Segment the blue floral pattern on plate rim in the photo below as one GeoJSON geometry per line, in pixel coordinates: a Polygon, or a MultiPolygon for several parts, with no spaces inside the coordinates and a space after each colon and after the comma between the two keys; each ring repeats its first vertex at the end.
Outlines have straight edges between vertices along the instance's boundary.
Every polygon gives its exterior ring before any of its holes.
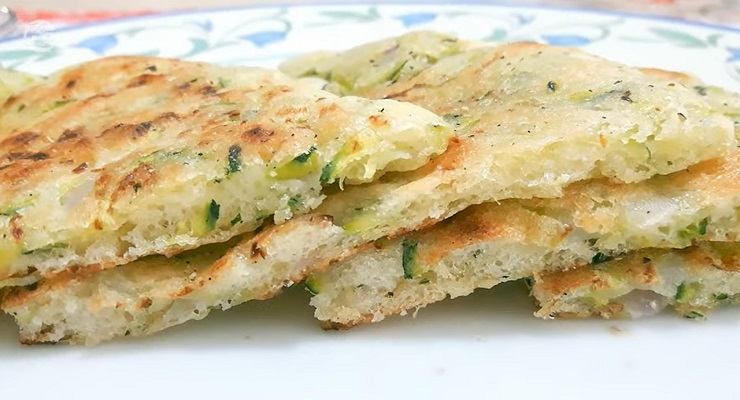
{"type": "Polygon", "coordinates": [[[175,57],[233,65],[273,65],[286,58],[306,51],[344,48],[384,36],[397,35],[411,30],[428,29],[450,32],[466,38],[486,41],[494,43],[519,40],[533,40],[554,45],[579,47],[611,59],[631,64],[686,71],[713,83],[740,90],[740,29],[672,19],[610,12],[552,7],[469,3],[449,5],[432,3],[413,4],[262,6],[176,12],[129,18],[67,28],[49,32],[29,32],[25,38],[0,40],[0,65],[44,74],[69,65],[106,55],[129,54],[175,57]]]}

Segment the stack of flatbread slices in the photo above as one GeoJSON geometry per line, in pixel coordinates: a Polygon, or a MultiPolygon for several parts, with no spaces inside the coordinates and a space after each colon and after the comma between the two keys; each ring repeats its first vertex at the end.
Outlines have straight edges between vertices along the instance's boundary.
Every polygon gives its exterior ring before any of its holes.
{"type": "Polygon", "coordinates": [[[249,301],[273,298],[286,288],[304,280],[318,319],[327,327],[346,327],[371,322],[512,280],[527,280],[542,317],[635,317],[655,313],[670,305],[688,318],[702,318],[711,307],[740,298],[740,223],[740,153],[734,120],[740,117],[740,96],[679,73],[629,67],[576,50],[524,42],[490,46],[432,32],[416,32],[335,53],[314,53],[283,63],[281,72],[255,68],[231,68],[173,60],[139,57],[106,58],[70,68],[42,80],[5,71],[0,79],[0,151],[0,308],[16,318],[23,343],[60,342],[91,344],[127,335],[147,335],[249,301]]]}

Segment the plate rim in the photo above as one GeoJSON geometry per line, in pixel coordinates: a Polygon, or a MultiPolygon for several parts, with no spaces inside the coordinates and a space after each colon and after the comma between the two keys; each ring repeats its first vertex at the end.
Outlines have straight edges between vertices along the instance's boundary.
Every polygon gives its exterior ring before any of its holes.
{"type": "MultiPolygon", "coordinates": [[[[684,26],[699,27],[740,34],[740,27],[664,15],[613,10],[606,10],[589,7],[534,4],[518,4],[505,0],[470,0],[456,1],[452,3],[442,0],[414,0],[410,1],[394,0],[378,0],[353,3],[347,3],[340,0],[319,0],[308,3],[294,4],[283,3],[222,6],[162,11],[144,15],[123,16],[104,20],[59,27],[50,30],[44,33],[50,34],[68,32],[124,22],[190,15],[232,12],[236,11],[283,8],[308,8],[320,6],[402,6],[407,5],[430,6],[448,5],[471,6],[486,6],[502,8],[559,11],[608,16],[617,16],[642,20],[665,22],[684,26]]],[[[0,45],[23,41],[31,37],[27,34],[20,34],[0,39],[0,45]]]]}

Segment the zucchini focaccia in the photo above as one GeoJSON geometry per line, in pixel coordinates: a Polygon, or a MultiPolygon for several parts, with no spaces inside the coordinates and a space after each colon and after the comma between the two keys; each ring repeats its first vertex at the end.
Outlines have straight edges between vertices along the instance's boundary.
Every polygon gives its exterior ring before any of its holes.
{"type": "Polygon", "coordinates": [[[341,258],[359,252],[325,272],[312,275],[307,282],[317,317],[335,328],[373,321],[446,298],[467,295],[476,288],[489,287],[501,282],[532,276],[537,272],[567,268],[591,262],[602,263],[627,249],[649,246],[686,246],[694,240],[738,240],[740,150],[726,160],[710,160],[684,171],[634,184],[614,184],[603,179],[570,185],[561,199],[537,200],[510,200],[473,206],[428,229],[393,240],[377,240],[371,245],[352,248],[353,239],[327,216],[315,214],[302,216],[251,235],[224,256],[229,246],[213,245],[185,252],[168,261],[162,256],[147,257],[123,266],[98,272],[64,273],[27,288],[14,288],[0,305],[4,311],[14,315],[20,327],[21,340],[26,343],[59,342],[92,344],[120,336],[149,334],[186,321],[204,318],[213,307],[225,309],[248,300],[270,298],[309,272],[328,266],[332,257],[341,258]]]}
{"type": "MultiPolygon", "coordinates": [[[[389,174],[370,184],[350,187],[330,195],[315,212],[266,229],[242,241],[223,257],[166,293],[147,290],[121,291],[127,301],[109,302],[97,290],[93,278],[71,276],[53,283],[43,283],[34,290],[19,290],[6,301],[4,309],[15,314],[26,341],[69,341],[90,343],[126,334],[141,335],[204,316],[213,308],[225,309],[248,300],[269,298],[312,272],[320,271],[370,245],[374,240],[426,227],[474,204],[515,197],[556,197],[571,182],[602,175],[620,181],[635,181],[678,170],[702,160],[726,154],[735,144],[731,121],[713,112],[699,94],[679,84],[670,85],[632,69],[575,51],[530,44],[515,44],[447,56],[421,55],[422,61],[402,63],[424,71],[419,75],[400,69],[390,82],[380,81],[376,86],[389,92],[388,96],[415,100],[445,115],[455,126],[457,135],[445,153],[416,171],[389,174]],[[109,313],[124,315],[120,325],[96,325],[95,315],[109,313]],[[435,83],[444,76],[446,84],[435,83]],[[79,306],[64,306],[73,301],[79,306]]],[[[391,40],[391,50],[376,59],[391,64],[416,53],[391,40]]],[[[454,46],[456,40],[432,34],[418,34],[440,43],[454,46]]],[[[124,273],[125,266],[106,273],[124,273]]],[[[332,164],[323,171],[331,172],[332,164]]],[[[440,54],[455,53],[453,49],[440,54]]]]}
{"type": "Polygon", "coordinates": [[[271,216],[278,223],[316,207],[323,200],[322,187],[336,181],[355,184],[374,180],[384,172],[414,170],[445,149],[451,133],[442,119],[416,106],[389,100],[371,100],[355,97],[339,97],[274,71],[255,68],[227,68],[206,64],[142,57],[117,57],[93,61],[61,72],[44,83],[10,97],[0,110],[0,286],[45,275],[70,266],[96,265],[97,269],[124,263],[149,254],[171,254],[212,242],[220,242],[254,229],[271,216]]]}
{"type": "Polygon", "coordinates": [[[541,308],[536,314],[545,318],[563,317],[578,318],[597,316],[605,318],[635,318],[652,315],[669,306],[687,318],[700,319],[711,309],[721,304],[737,302],[740,298],[740,245],[736,243],[703,242],[682,250],[653,249],[641,250],[602,264],[581,266],[571,270],[535,275],[532,292],[541,308]]]}
{"type": "Polygon", "coordinates": [[[576,183],[567,188],[563,197],[556,199],[507,200],[497,204],[490,203],[474,206],[425,230],[388,241],[377,241],[374,246],[347,259],[327,271],[310,276],[305,284],[314,295],[310,303],[316,308],[315,316],[329,327],[348,327],[362,323],[379,321],[390,315],[401,314],[447,298],[468,295],[478,288],[490,288],[502,282],[530,277],[536,272],[562,270],[585,264],[602,262],[628,250],[649,247],[686,247],[696,240],[737,241],[740,231],[740,149],[727,158],[707,161],[680,172],[632,184],[616,184],[601,180],[576,183]]]}

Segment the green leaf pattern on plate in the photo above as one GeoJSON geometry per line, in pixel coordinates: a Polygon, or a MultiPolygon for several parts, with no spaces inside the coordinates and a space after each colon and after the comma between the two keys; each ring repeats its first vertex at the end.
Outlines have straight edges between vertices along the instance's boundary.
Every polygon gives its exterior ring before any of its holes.
{"type": "MultiPolygon", "coordinates": [[[[740,89],[740,31],[660,20],[619,16],[613,14],[478,4],[412,4],[399,4],[370,5],[326,5],[306,7],[252,7],[162,15],[116,21],[34,36],[25,39],[0,41],[0,66],[23,69],[35,73],[48,73],[63,67],[105,55],[133,54],[194,59],[231,65],[274,65],[286,58],[302,52],[322,49],[347,48],[360,42],[403,33],[415,29],[429,29],[453,33],[469,39],[493,42],[532,40],[563,46],[577,46],[618,61],[648,65],[677,65],[676,69],[685,70],[681,60],[700,58],[705,65],[724,65],[722,78],[736,90],[740,89]]],[[[702,74],[702,69],[697,66],[696,71],[686,71],[702,74]]]]}

